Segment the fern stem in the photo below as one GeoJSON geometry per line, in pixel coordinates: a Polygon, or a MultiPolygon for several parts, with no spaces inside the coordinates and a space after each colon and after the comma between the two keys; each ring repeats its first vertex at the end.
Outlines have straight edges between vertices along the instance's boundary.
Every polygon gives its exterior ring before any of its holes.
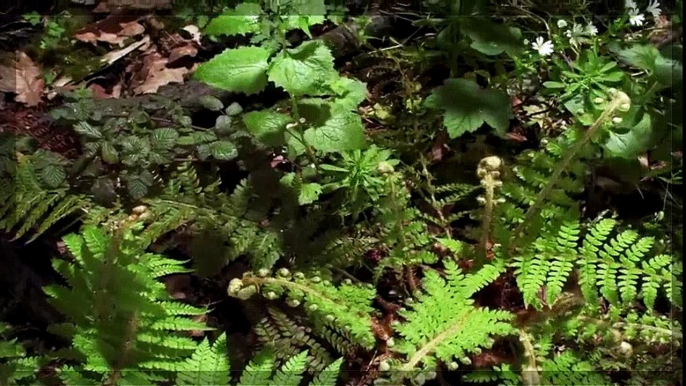
{"type": "Polygon", "coordinates": [[[464,321],[467,320],[470,312],[468,311],[460,317],[448,328],[428,342],[410,358],[408,362],[402,366],[401,371],[406,372],[412,371],[421,360],[435,350],[437,346],[441,344],[445,340],[456,333],[459,329],[463,327],[464,321]]]}
{"type": "Polygon", "coordinates": [[[562,174],[568,167],[571,162],[579,152],[583,146],[587,144],[595,133],[606,121],[610,120],[619,108],[630,103],[629,97],[624,93],[620,91],[615,93],[613,97],[606,108],[589,129],[585,133],[583,137],[575,142],[569,150],[564,158],[558,165],[550,177],[548,182],[542,190],[538,193],[532,206],[531,205],[525,214],[524,219],[517,227],[513,233],[510,245],[510,252],[516,251],[517,242],[521,240],[527,226],[543,207],[543,202],[550,193],[560,178],[562,174]]]}
{"type": "Polygon", "coordinates": [[[522,379],[525,386],[536,386],[541,384],[541,380],[536,359],[536,354],[531,335],[521,329],[519,332],[519,339],[524,349],[524,356],[526,359],[525,365],[522,369],[522,379]]]}

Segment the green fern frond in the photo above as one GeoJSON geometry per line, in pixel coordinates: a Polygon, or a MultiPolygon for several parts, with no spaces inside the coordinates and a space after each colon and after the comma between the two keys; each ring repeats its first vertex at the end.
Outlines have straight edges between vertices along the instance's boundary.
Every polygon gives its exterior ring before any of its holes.
{"type": "Polygon", "coordinates": [[[212,385],[229,385],[229,364],[227,348],[226,335],[222,334],[211,346],[207,338],[200,344],[190,358],[179,366],[176,381],[177,385],[191,386],[212,385]]]}
{"type": "Polygon", "coordinates": [[[190,316],[203,314],[205,310],[174,302],[167,293],[164,284],[155,279],[167,272],[187,272],[181,262],[148,253],[142,253],[140,243],[134,232],[140,231],[141,224],[119,229],[112,237],[96,226],[86,226],[80,234],[65,236],[64,241],[73,258],[73,262],[54,259],[54,267],[66,279],[68,287],[52,286],[45,289],[52,303],[66,316],[73,327],[72,347],[82,358],[82,364],[74,367],[75,371],[89,371],[80,375],[101,382],[135,382],[148,384],[159,379],[155,371],[164,370],[164,376],[174,377],[174,361],[183,360],[195,351],[197,346],[190,338],[183,335],[184,331],[209,330],[204,324],[190,320],[190,316]]]}
{"type": "Polygon", "coordinates": [[[470,353],[475,353],[477,349],[490,347],[493,342],[492,336],[506,335],[515,332],[509,322],[513,316],[507,312],[475,307],[471,298],[477,291],[496,278],[503,271],[504,266],[485,268],[472,274],[464,275],[453,261],[445,261],[447,281],[432,271],[427,271],[423,281],[425,293],[421,294],[416,303],[411,304],[411,309],[400,314],[406,321],[395,329],[402,338],[393,349],[407,358],[400,367],[401,372],[412,372],[420,363],[429,368],[435,368],[437,359],[447,363],[461,359],[470,353]]]}
{"type": "Polygon", "coordinates": [[[373,347],[375,340],[371,327],[371,316],[374,311],[370,304],[375,295],[374,287],[365,288],[346,281],[339,286],[334,286],[331,281],[316,275],[308,278],[302,273],[291,274],[286,270],[280,270],[276,277],[268,277],[257,275],[247,275],[240,279],[235,279],[229,284],[228,294],[245,300],[259,291],[269,299],[275,299],[285,293],[288,298],[288,305],[297,306],[304,303],[305,309],[314,322],[320,321],[339,326],[350,333],[358,343],[365,347],[373,347]]]}

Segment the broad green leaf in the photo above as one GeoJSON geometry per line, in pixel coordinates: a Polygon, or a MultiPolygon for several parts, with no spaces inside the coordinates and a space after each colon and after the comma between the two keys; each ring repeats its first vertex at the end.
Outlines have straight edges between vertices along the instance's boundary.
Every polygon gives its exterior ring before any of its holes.
{"type": "Polygon", "coordinates": [[[260,28],[260,15],[262,11],[258,3],[241,3],[233,10],[231,10],[211,20],[205,29],[206,34],[215,36],[222,35],[243,35],[258,32],[260,28]]]}
{"type": "Polygon", "coordinates": [[[605,149],[613,156],[623,158],[634,158],[647,151],[652,144],[653,140],[653,124],[651,115],[647,113],[643,113],[640,119],[635,125],[631,125],[628,132],[620,134],[610,131],[609,136],[604,145],[605,149]]]}
{"type": "Polygon", "coordinates": [[[300,205],[305,205],[314,202],[318,199],[322,192],[322,186],[317,183],[304,183],[300,188],[298,199],[300,205]]]}
{"type": "Polygon", "coordinates": [[[461,23],[461,28],[464,34],[468,36],[472,41],[470,47],[486,55],[498,55],[506,52],[511,55],[515,55],[522,51],[524,46],[520,29],[508,27],[504,25],[494,23],[484,18],[465,18],[461,23]]]}
{"type": "Polygon", "coordinates": [[[285,142],[284,133],[286,129],[286,125],[293,120],[290,116],[266,110],[261,111],[254,111],[247,113],[242,117],[248,131],[258,140],[268,146],[282,146],[285,142]]]}
{"type": "Polygon", "coordinates": [[[322,125],[307,129],[304,133],[305,142],[310,145],[323,152],[338,152],[362,149],[365,145],[364,127],[360,116],[340,105],[333,105],[330,111],[331,115],[322,125]]]}
{"type": "Polygon", "coordinates": [[[227,141],[218,141],[210,144],[210,151],[212,156],[217,159],[225,161],[233,159],[238,156],[238,152],[236,147],[234,143],[227,141]]]}
{"type": "Polygon", "coordinates": [[[465,79],[448,79],[444,85],[435,89],[425,102],[428,107],[444,111],[444,124],[448,131],[450,138],[456,138],[467,132],[472,132],[476,130],[485,122],[500,134],[504,134],[509,126],[509,120],[512,115],[509,98],[506,94],[498,90],[482,90],[475,82],[465,79]]]}
{"type": "Polygon", "coordinates": [[[336,104],[344,105],[347,108],[351,110],[356,110],[358,105],[366,99],[368,94],[366,84],[356,79],[341,77],[330,86],[337,96],[336,100],[336,104]]]}
{"type": "Polygon", "coordinates": [[[274,58],[270,64],[268,72],[268,79],[294,96],[311,95],[324,95],[327,91],[324,86],[335,79],[338,75],[333,66],[333,57],[329,48],[319,41],[308,41],[296,48],[284,51],[274,58]]]}
{"type": "Polygon", "coordinates": [[[40,174],[41,180],[50,188],[57,188],[65,181],[66,177],[66,173],[63,166],[55,164],[50,164],[52,165],[47,165],[41,169],[40,174]]]}
{"type": "Polygon", "coordinates": [[[300,29],[306,33],[311,38],[309,27],[314,25],[324,23],[326,12],[326,5],[324,0],[287,0],[278,3],[279,9],[278,13],[283,21],[280,27],[286,30],[300,29]]]}
{"type": "Polygon", "coordinates": [[[660,52],[652,45],[635,45],[630,48],[619,51],[619,56],[622,61],[634,67],[653,72],[655,69],[655,62],[660,52]]]}
{"type": "Polygon", "coordinates": [[[229,91],[238,92],[243,92],[248,95],[260,92],[266,86],[267,82],[266,71],[268,67],[267,60],[271,54],[267,49],[260,47],[249,46],[235,49],[228,49],[197,68],[195,75],[198,79],[212,86],[229,91]]]}

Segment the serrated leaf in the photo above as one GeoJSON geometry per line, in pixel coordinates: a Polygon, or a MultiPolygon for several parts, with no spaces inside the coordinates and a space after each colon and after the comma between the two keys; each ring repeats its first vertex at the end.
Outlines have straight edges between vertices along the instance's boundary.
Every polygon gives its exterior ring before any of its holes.
{"type": "Polygon", "coordinates": [[[198,79],[214,87],[234,92],[242,92],[248,95],[260,92],[267,85],[267,80],[266,71],[268,67],[267,59],[272,55],[267,49],[261,47],[250,46],[234,49],[228,49],[197,68],[195,75],[198,79]]]}
{"type": "Polygon", "coordinates": [[[289,49],[281,53],[273,59],[269,66],[268,75],[270,81],[295,96],[312,95],[325,95],[328,91],[324,86],[337,77],[338,75],[334,69],[333,62],[334,58],[329,48],[319,41],[308,41],[293,49],[289,49]]]}
{"type": "Polygon", "coordinates": [[[359,115],[346,109],[345,106],[335,105],[331,107],[331,115],[322,125],[307,129],[304,133],[305,142],[310,145],[323,152],[338,152],[362,149],[366,143],[363,123],[359,115]]]}
{"type": "Polygon", "coordinates": [[[211,155],[215,158],[219,160],[227,161],[236,158],[238,154],[237,148],[234,143],[227,141],[218,141],[210,144],[210,149],[211,155]]]}
{"type": "Polygon", "coordinates": [[[95,127],[84,121],[82,121],[74,125],[74,131],[79,134],[84,136],[90,139],[103,139],[102,134],[99,129],[95,127]]]}
{"type": "Polygon", "coordinates": [[[650,71],[654,71],[655,67],[655,62],[660,52],[652,45],[634,45],[634,46],[620,51],[619,56],[622,61],[634,67],[650,71]]]}
{"type": "Polygon", "coordinates": [[[65,181],[66,177],[66,172],[63,166],[55,164],[47,165],[42,168],[40,172],[40,176],[42,181],[50,188],[57,188],[65,181]]]}
{"type": "Polygon", "coordinates": [[[459,137],[465,133],[477,130],[484,122],[496,130],[501,135],[505,133],[509,126],[509,120],[512,115],[509,98],[506,94],[498,90],[483,90],[473,81],[465,79],[448,79],[444,85],[436,88],[424,102],[428,107],[443,111],[444,124],[451,139],[459,137]]]}
{"type": "Polygon", "coordinates": [[[341,77],[331,85],[332,90],[336,93],[336,104],[342,105],[351,110],[357,109],[358,105],[366,99],[368,94],[366,83],[359,81],[360,80],[345,77],[341,77]]]}
{"type": "Polygon", "coordinates": [[[286,129],[286,125],[292,121],[291,117],[287,115],[266,110],[262,111],[254,111],[247,113],[242,117],[248,131],[258,140],[268,146],[279,146],[285,143],[284,133],[286,129]]]}
{"type": "Polygon", "coordinates": [[[236,8],[225,13],[211,20],[205,28],[205,34],[216,36],[221,35],[244,35],[250,33],[254,33],[260,31],[260,15],[262,10],[259,4],[253,3],[240,3],[236,8]]]}
{"type": "Polygon", "coordinates": [[[299,194],[298,199],[300,205],[305,205],[314,202],[318,199],[322,192],[322,186],[317,183],[305,183],[301,185],[299,194]]]}
{"type": "Polygon", "coordinates": [[[169,149],[173,148],[177,141],[179,137],[179,133],[175,129],[169,128],[161,128],[153,130],[151,137],[151,141],[154,148],[161,149],[169,149]]]}
{"type": "Polygon", "coordinates": [[[279,27],[287,30],[300,29],[306,33],[308,37],[312,38],[309,27],[314,25],[324,23],[326,12],[326,5],[324,0],[289,0],[278,3],[279,8],[278,13],[283,21],[279,27]]]}
{"type": "Polygon", "coordinates": [[[127,180],[127,189],[131,197],[136,200],[143,198],[148,192],[148,188],[152,185],[153,180],[152,175],[148,172],[143,172],[142,174],[130,176],[127,180]]]}

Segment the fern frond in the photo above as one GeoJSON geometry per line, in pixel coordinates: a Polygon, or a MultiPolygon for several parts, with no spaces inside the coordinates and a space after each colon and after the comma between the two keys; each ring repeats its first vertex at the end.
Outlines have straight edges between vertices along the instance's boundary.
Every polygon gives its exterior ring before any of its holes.
{"type": "Polygon", "coordinates": [[[421,363],[430,368],[436,367],[435,359],[450,363],[455,359],[459,360],[468,354],[476,352],[478,348],[489,347],[493,342],[491,336],[507,335],[515,332],[508,322],[513,316],[507,312],[475,307],[471,298],[477,291],[495,278],[494,273],[498,270],[484,269],[472,274],[464,275],[453,261],[446,261],[447,282],[433,271],[427,271],[423,281],[425,291],[411,307],[413,309],[400,313],[407,321],[396,328],[402,339],[393,350],[405,355],[407,359],[403,363],[400,370],[408,373],[421,363]]]}
{"type": "Polygon", "coordinates": [[[227,348],[226,335],[222,334],[211,346],[207,338],[200,344],[190,358],[180,365],[176,381],[177,385],[191,386],[212,385],[229,385],[229,364],[227,348]]]}

